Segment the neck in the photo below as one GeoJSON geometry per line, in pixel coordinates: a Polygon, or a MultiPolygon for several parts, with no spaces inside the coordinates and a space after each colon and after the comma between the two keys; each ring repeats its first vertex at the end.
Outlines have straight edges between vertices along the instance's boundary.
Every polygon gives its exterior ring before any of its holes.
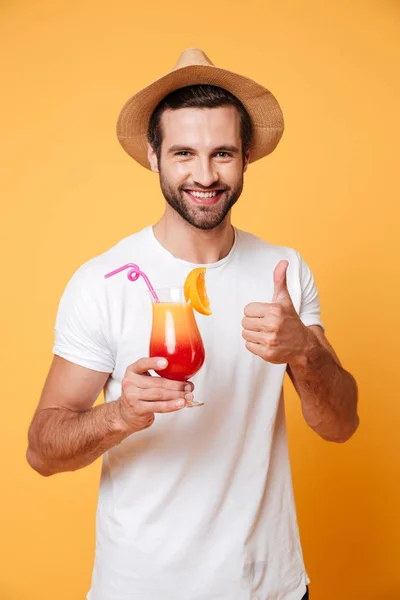
{"type": "Polygon", "coordinates": [[[177,258],[196,264],[209,264],[217,262],[229,254],[234,242],[234,231],[231,223],[230,212],[219,226],[211,230],[201,230],[194,227],[188,223],[175,211],[167,207],[166,211],[158,223],[153,226],[154,235],[161,245],[177,258]]]}

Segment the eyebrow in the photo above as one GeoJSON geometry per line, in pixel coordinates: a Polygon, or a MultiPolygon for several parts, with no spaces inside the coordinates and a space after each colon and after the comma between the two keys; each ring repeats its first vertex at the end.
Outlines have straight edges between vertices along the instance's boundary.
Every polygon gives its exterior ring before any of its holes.
{"type": "MultiPolygon", "coordinates": [[[[213,149],[212,153],[219,152],[224,152],[239,153],[239,148],[233,145],[222,145],[218,147],[213,149]]],[[[171,154],[175,152],[183,152],[181,151],[196,153],[196,150],[192,148],[187,146],[178,145],[174,145],[168,149],[168,154],[171,154]]]]}

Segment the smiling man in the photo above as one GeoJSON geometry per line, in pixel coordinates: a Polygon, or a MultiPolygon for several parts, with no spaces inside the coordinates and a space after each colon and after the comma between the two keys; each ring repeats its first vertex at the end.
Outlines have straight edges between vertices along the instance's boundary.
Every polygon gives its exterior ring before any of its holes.
{"type": "MultiPolygon", "coordinates": [[[[236,105],[227,104],[227,94],[224,90],[208,88],[207,102],[211,107],[200,111],[193,99],[193,93],[198,94],[197,104],[200,104],[200,88],[190,87],[172,94],[160,104],[151,119],[149,136],[151,147],[149,159],[154,171],[160,170],[160,185],[165,198],[170,206],[188,223],[194,227],[205,230],[211,230],[220,226],[233,206],[240,197],[243,187],[243,174],[248,161],[248,147],[243,154],[240,126],[239,110],[243,109],[233,96],[232,100],[236,105]],[[161,161],[161,137],[164,131],[164,151],[165,159],[161,161]],[[175,104],[193,104],[187,108],[174,109],[175,104]],[[173,143],[177,139],[181,140],[179,144],[173,143]],[[213,111],[212,104],[219,109],[213,111]],[[187,174],[195,168],[197,172],[187,174]]],[[[250,140],[244,142],[248,146],[250,140]]]]}
{"type": "Polygon", "coordinates": [[[301,600],[307,598],[309,579],[304,566],[296,518],[288,452],[282,387],[286,372],[297,390],[305,421],[323,440],[346,442],[358,428],[357,388],[353,377],[344,369],[324,334],[317,289],[309,267],[295,249],[272,245],[231,226],[231,209],[240,197],[248,164],[273,152],[283,133],[282,112],[274,96],[262,86],[242,76],[214,66],[201,50],[185,50],[173,70],[130,98],[120,113],[117,136],[125,150],[141,165],[158,173],[166,207],[158,223],[131,235],[78,269],[70,280],[60,302],[55,329],[54,359],[29,431],[28,462],[44,476],[85,467],[104,455],[97,518],[96,554],[89,600],[301,600]],[[192,268],[207,266],[207,285],[214,315],[197,319],[206,350],[206,362],[191,384],[148,375],[167,366],[160,358],[147,358],[151,323],[151,303],[144,287],[123,277],[104,278],[105,274],[131,261],[139,264],[157,289],[182,285],[192,268]],[[193,393],[205,402],[197,411],[184,407],[193,400],[193,393]],[[104,387],[106,403],[92,407],[104,387]]]}

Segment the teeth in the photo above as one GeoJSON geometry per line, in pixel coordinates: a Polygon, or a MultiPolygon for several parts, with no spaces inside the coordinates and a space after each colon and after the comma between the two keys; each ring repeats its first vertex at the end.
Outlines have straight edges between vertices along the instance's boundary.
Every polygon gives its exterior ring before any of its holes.
{"type": "Polygon", "coordinates": [[[210,192],[206,193],[198,192],[191,191],[190,194],[198,198],[203,199],[215,197],[220,192],[210,192]]]}

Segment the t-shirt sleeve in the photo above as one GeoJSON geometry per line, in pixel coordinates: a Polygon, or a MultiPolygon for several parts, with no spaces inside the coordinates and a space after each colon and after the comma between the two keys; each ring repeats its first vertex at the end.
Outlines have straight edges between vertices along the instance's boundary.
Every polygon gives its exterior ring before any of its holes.
{"type": "Polygon", "coordinates": [[[85,270],[81,268],[73,276],[66,287],[60,301],[57,313],[54,330],[54,340],[53,353],[69,361],[93,370],[109,373],[113,372],[115,362],[110,346],[107,342],[104,332],[105,325],[99,303],[101,299],[93,293],[93,288],[89,287],[90,278],[86,277],[85,270]]]}
{"type": "Polygon", "coordinates": [[[309,267],[302,257],[299,254],[300,266],[301,294],[301,302],[299,315],[303,323],[307,326],[318,325],[325,330],[325,328],[321,320],[321,311],[318,290],[312,273],[309,267]]]}

